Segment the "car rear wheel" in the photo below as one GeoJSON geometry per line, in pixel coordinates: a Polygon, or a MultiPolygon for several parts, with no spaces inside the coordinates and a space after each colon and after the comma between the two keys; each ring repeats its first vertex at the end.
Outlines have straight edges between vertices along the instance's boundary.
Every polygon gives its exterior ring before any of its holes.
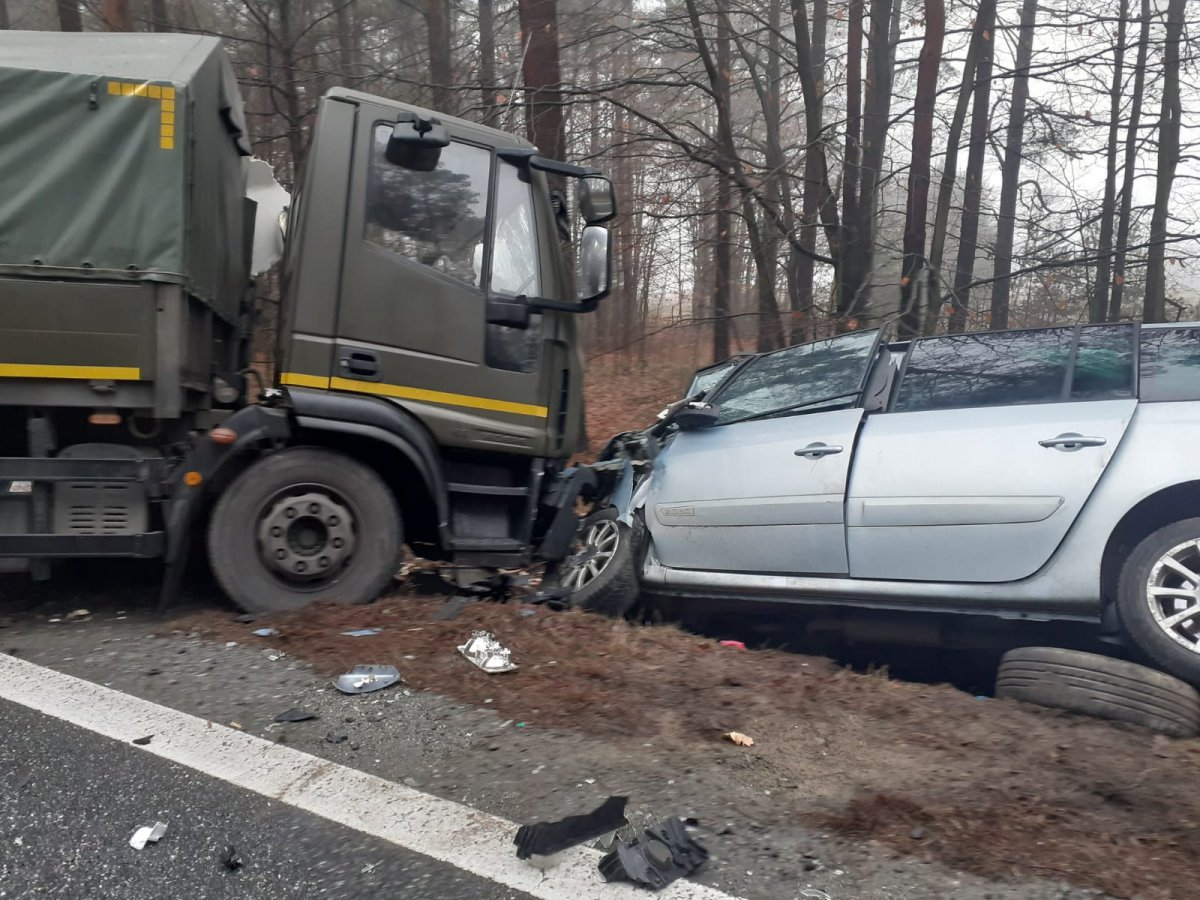
{"type": "Polygon", "coordinates": [[[568,591],[567,601],[571,606],[615,617],[623,617],[635,606],[639,592],[636,568],[635,533],[629,526],[619,521],[616,508],[607,508],[582,519],[569,557],[547,568],[547,581],[568,591]]]}
{"type": "Polygon", "coordinates": [[[1177,737],[1190,737],[1200,731],[1200,695],[1191,686],[1167,674],[1137,664],[1092,653],[1057,648],[1030,647],[1011,650],[1002,657],[996,680],[996,696],[1138,725],[1177,737]]]}
{"type": "Polygon", "coordinates": [[[370,602],[381,593],[400,565],[402,537],[401,520],[397,503],[387,484],[370,468],[342,454],[320,448],[296,448],[266,456],[241,473],[224,491],[214,510],[208,532],[210,563],[217,581],[235,603],[248,612],[261,613],[297,609],[317,599],[357,604],[370,602]]]}
{"type": "Polygon", "coordinates": [[[1200,684],[1200,518],[1189,518],[1164,527],[1147,536],[1130,554],[1121,571],[1117,594],[1119,620],[1126,635],[1148,658],[1173,674],[1193,684],[1200,684]]]}

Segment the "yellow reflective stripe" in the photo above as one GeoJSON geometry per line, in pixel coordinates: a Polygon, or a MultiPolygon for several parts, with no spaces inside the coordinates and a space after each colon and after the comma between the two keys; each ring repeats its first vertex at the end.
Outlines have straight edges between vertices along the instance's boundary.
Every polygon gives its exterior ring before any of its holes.
{"type": "Polygon", "coordinates": [[[330,379],[326,377],[321,377],[298,373],[285,373],[280,374],[280,381],[282,384],[289,385],[322,389],[328,389],[330,385],[330,379]]]}
{"type": "Polygon", "coordinates": [[[465,407],[542,418],[546,418],[549,412],[546,407],[480,397],[394,385],[374,383],[333,377],[330,381],[330,387],[339,390],[373,394],[445,405],[465,407]]]}
{"type": "Polygon", "coordinates": [[[49,378],[99,380],[141,380],[141,369],[136,367],[51,365],[6,364],[0,362],[0,377],[21,378],[49,378]]]}

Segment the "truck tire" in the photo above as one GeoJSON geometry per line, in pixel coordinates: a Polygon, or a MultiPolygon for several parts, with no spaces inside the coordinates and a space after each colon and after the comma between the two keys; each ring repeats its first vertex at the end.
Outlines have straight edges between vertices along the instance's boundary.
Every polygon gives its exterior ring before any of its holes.
{"type": "Polygon", "coordinates": [[[996,682],[996,696],[1138,725],[1176,737],[1190,737],[1200,731],[1200,695],[1189,685],[1167,674],[1137,664],[1092,653],[1047,647],[1030,647],[1010,650],[1001,659],[996,682]]]}
{"type": "Polygon", "coordinates": [[[319,448],[296,448],[266,456],[242,472],[222,493],[211,518],[208,533],[209,561],[218,583],[237,605],[251,614],[298,609],[318,599],[351,604],[369,603],[379,595],[400,567],[403,535],[399,507],[389,487],[372,469],[343,454],[319,448]]]}
{"type": "Polygon", "coordinates": [[[546,580],[567,589],[569,606],[617,618],[624,617],[636,604],[639,592],[636,564],[636,535],[633,529],[618,520],[617,510],[612,507],[596,512],[581,521],[570,558],[547,567],[546,580]]]}
{"type": "Polygon", "coordinates": [[[1128,556],[1120,572],[1116,598],[1118,618],[1126,636],[1147,658],[1174,675],[1194,685],[1200,685],[1200,545],[1200,518],[1190,518],[1160,528],[1141,541],[1128,556]]]}

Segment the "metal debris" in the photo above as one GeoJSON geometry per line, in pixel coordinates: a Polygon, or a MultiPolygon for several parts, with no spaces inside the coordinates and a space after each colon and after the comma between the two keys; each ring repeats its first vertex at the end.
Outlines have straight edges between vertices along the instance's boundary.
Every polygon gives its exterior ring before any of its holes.
{"type": "Polygon", "coordinates": [[[600,860],[599,869],[606,881],[628,880],[658,891],[678,878],[692,874],[708,860],[708,851],[689,835],[683,822],[678,817],[672,817],[648,829],[635,839],[618,845],[600,860]]]}
{"type": "Polygon", "coordinates": [[[457,648],[461,654],[478,667],[488,673],[501,673],[515,670],[519,667],[511,662],[509,650],[501,645],[493,634],[483,631],[475,631],[466,643],[457,648]]]}
{"type": "Polygon", "coordinates": [[[754,738],[736,731],[732,731],[723,735],[736,745],[748,747],[754,746],[754,738]]]}
{"type": "Polygon", "coordinates": [[[611,796],[594,811],[583,815],[569,816],[557,821],[536,823],[520,826],[514,838],[518,859],[529,859],[533,856],[549,857],[573,846],[614,832],[627,824],[624,810],[628,799],[623,796],[611,796]]]}
{"type": "Polygon", "coordinates": [[[354,667],[348,672],[339,676],[333,683],[338,690],[347,694],[358,694],[371,692],[383,689],[402,680],[399,672],[394,666],[386,665],[359,665],[354,667]]]}
{"type": "Polygon", "coordinates": [[[355,629],[342,632],[342,635],[355,637],[372,636],[379,634],[383,629],[376,627],[372,627],[368,628],[355,629]]]}
{"type": "Polygon", "coordinates": [[[167,824],[160,821],[153,826],[144,826],[140,827],[135,831],[130,840],[130,846],[138,850],[143,849],[147,843],[157,843],[165,834],[167,830],[167,824]]]}
{"type": "Polygon", "coordinates": [[[290,723],[314,720],[318,718],[317,714],[297,708],[289,708],[275,717],[274,721],[290,723]]]}

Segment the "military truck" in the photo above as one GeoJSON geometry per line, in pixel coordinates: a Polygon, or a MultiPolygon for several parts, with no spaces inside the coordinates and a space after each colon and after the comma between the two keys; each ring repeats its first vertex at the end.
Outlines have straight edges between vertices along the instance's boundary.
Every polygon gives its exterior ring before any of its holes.
{"type": "Polygon", "coordinates": [[[191,546],[204,536],[212,569],[228,596],[249,612],[295,608],[318,598],[350,603],[370,602],[393,578],[405,544],[420,556],[488,569],[564,557],[576,535],[575,500],[593,476],[566,463],[583,436],[582,363],[576,315],[593,310],[610,289],[611,255],[606,223],[617,211],[611,183],[597,172],[544,158],[525,140],[463,120],[351,90],[333,89],[320,101],[306,161],[283,222],[266,221],[246,195],[247,127],[233,71],[217,39],[192,35],[68,34],[0,31],[0,408],[0,569],[48,577],[51,561],[85,557],[163,558],[165,598],[173,596],[191,546]],[[277,226],[286,233],[275,369],[269,383],[259,384],[249,358],[255,304],[250,268],[257,218],[258,238],[277,226]]]}

